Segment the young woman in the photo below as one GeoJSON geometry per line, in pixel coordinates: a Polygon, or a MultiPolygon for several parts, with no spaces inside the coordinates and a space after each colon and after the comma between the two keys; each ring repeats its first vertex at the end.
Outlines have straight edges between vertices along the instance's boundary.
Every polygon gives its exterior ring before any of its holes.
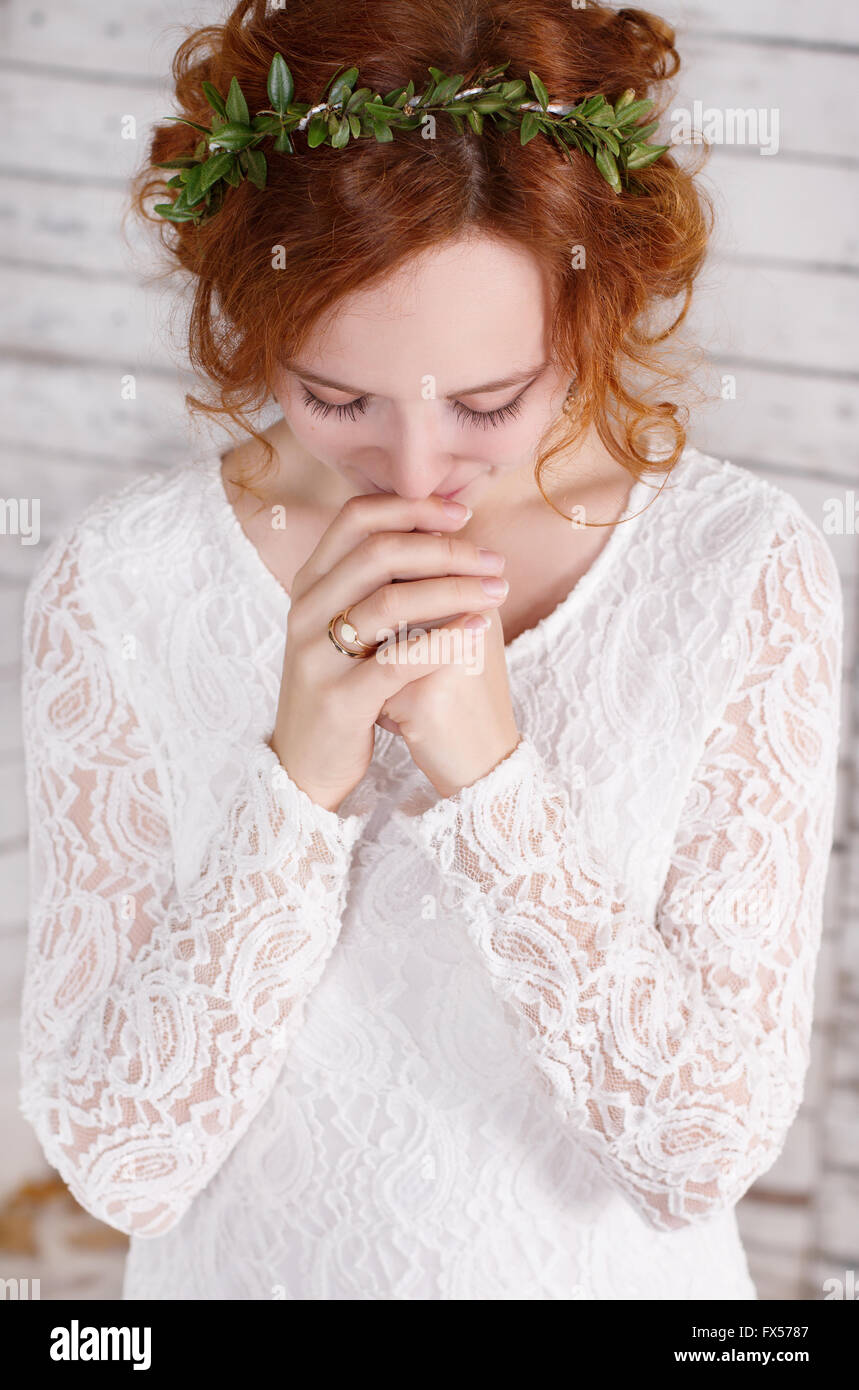
{"type": "MultiPolygon", "coordinates": [[[[85,1208],[132,1237],[124,1293],[130,1299],[755,1299],[733,1208],[779,1153],[803,1095],[835,790],[842,625],[840,580],[822,534],[784,490],[688,447],[680,409],[669,401],[659,304],[684,308],[705,250],[708,214],[691,174],[665,152],[615,192],[589,150],[438,116],[437,127],[317,146],[296,132],[294,153],[270,156],[265,187],[237,178],[211,217],[164,226],[172,254],[193,279],[190,354],[217,387],[215,406],[241,422],[272,393],[283,417],[241,446],[147,475],[96,504],[53,543],[28,594],[24,683],[32,848],[32,909],[22,1031],[22,1104],[48,1156],[85,1208]]],[[[297,100],[312,103],[345,64],[382,95],[435,68],[472,79],[506,62],[508,78],[538,74],[554,103],[653,92],[677,68],[671,30],[642,11],[563,7],[551,0],[292,2],[284,11],[243,0],[225,25],[190,36],[175,62],[178,109],[198,126],[208,120],[204,80],[223,96],[235,75],[252,114],[271,107],[270,62],[286,54],[297,100]]],[[[191,156],[200,131],[167,121],[154,133],[153,164],[191,156]]]]}

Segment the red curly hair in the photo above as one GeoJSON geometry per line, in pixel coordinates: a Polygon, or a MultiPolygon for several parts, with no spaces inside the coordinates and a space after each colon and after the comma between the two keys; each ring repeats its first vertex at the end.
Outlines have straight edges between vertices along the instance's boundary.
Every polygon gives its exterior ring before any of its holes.
{"type": "MultiPolygon", "coordinates": [[[[267,190],[262,193],[247,181],[229,191],[218,215],[200,226],[167,223],[148,209],[149,199],[164,201],[167,174],[152,165],[192,152],[199,135],[179,122],[156,125],[145,166],[134,179],[130,210],[158,224],[172,264],[190,273],[195,289],[187,330],[190,362],[215,388],[211,401],[187,395],[189,407],[234,423],[260,442],[271,464],[275,453],[249,418],[269,399],[276,366],[297,356],[315,321],[344,295],[367,286],[418,252],[474,228],[524,247],[539,259],[554,290],[553,350],[557,364],[577,379],[577,392],[563,413],[555,444],[540,440],[535,478],[552,458],[574,445],[591,426],[612,456],[636,478],[676,463],[686,442],[686,407],[660,397],[681,387],[684,376],[660,357],[661,347],[685,317],[712,226],[712,207],[693,177],[669,152],[635,175],[644,191],[613,194],[589,156],[574,151],[575,167],[544,137],[524,146],[487,120],[482,136],[444,124],[433,142],[401,133],[390,144],[361,139],[338,151],[326,145],[270,158],[267,190]],[[669,326],[654,328],[654,310],[669,308],[669,326]],[[663,441],[658,464],[648,449],[655,430],[663,441]],[[272,268],[273,247],[284,247],[285,268],[272,268]],[[575,245],[585,246],[585,267],[572,266],[575,245]]],[[[225,94],[235,74],[253,111],[269,106],[265,82],[274,52],[283,53],[294,76],[296,100],[318,101],[337,71],[357,66],[362,84],[385,93],[413,79],[419,89],[430,65],[472,78],[508,59],[507,79],[537,71],[555,101],[572,102],[601,91],[612,102],[629,88],[665,107],[657,88],[680,67],[671,26],[644,10],[592,4],[576,9],[557,0],[432,0],[289,0],[288,7],[267,12],[266,0],[240,0],[224,24],[196,29],[179,45],[172,67],[179,114],[209,127],[211,114],[200,85],[207,79],[225,94]]]]}

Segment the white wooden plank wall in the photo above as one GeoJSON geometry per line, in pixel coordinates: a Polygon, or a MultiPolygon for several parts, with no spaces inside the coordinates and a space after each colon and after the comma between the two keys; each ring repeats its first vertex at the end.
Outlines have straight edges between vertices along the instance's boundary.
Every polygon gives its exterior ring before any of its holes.
{"type": "MultiPolygon", "coordinates": [[[[135,234],[126,247],[117,228],[128,176],[138,163],[150,121],[171,110],[166,74],[183,25],[215,21],[224,11],[213,1],[153,0],[119,8],[112,0],[0,0],[0,81],[7,134],[0,155],[0,489],[1,496],[41,498],[41,544],[0,536],[0,612],[5,638],[0,666],[0,1133],[0,1277],[42,1276],[42,1297],[117,1295],[123,1254],[103,1228],[67,1239],[68,1208],[29,1231],[39,1198],[20,1186],[50,1176],[31,1132],[17,1113],[17,1031],[26,913],[26,827],[19,722],[19,646],[24,586],[51,536],[99,494],[144,469],[167,466],[215,438],[186,422],[182,397],[194,384],[166,330],[171,290],[145,281],[153,259],[135,234]],[[121,117],[136,117],[138,140],[120,139],[121,117]],[[136,400],[121,399],[121,377],[136,376],[136,400]]],[[[678,24],[686,63],[674,106],[778,109],[780,149],[771,157],[746,144],[714,146],[706,175],[720,212],[720,231],[692,325],[708,348],[708,384],[735,380],[735,399],[721,399],[699,416],[693,436],[703,446],[778,482],[796,495],[820,525],[826,501],[859,486],[859,174],[853,114],[859,69],[859,7],[849,0],[668,0],[659,12],[678,24]]],[[[813,1055],[806,1097],[781,1158],[740,1204],[739,1215],[754,1277],[765,1299],[821,1298],[823,1281],[859,1269],[859,780],[856,776],[858,537],[830,536],[843,579],[847,619],[839,809],[820,964],[813,1055]]]]}

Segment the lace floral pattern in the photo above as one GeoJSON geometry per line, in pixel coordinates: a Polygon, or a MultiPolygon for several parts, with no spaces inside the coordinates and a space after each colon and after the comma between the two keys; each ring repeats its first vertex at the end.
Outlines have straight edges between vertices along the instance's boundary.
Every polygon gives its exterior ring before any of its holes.
{"type": "Polygon", "coordinates": [[[794,517],[781,524],[742,629],[745,673],[707,742],[690,788],[654,921],[646,920],[624,902],[624,889],[596,862],[597,849],[584,843],[569,797],[526,739],[492,774],[415,819],[416,838],[461,887],[468,929],[500,992],[526,1024],[527,1044],[562,1116],[646,1219],[663,1231],[706,1219],[735,1203],[778,1156],[800,1103],[808,1061],[825,870],[831,841],[840,693],[840,582],[827,546],[794,517]]]}
{"type": "Polygon", "coordinates": [[[732,1207],[779,1153],[802,1096],[835,796],[842,640],[841,584],[825,539],[788,495],[743,471],[688,450],[669,488],[550,616],[507,648],[520,745],[488,775],[450,799],[433,798],[399,740],[382,730],[366,780],[335,816],[295,788],[269,747],[289,603],[234,524],[213,461],[141,480],[96,506],[52,545],[28,594],[24,627],[24,709],[31,833],[31,909],[21,1035],[21,1104],[53,1165],[85,1208],[133,1237],[127,1297],[317,1297],[565,1297],[704,1296],[752,1297],[732,1207]]]}
{"type": "Polygon", "coordinates": [[[341,819],[319,807],[289,780],[271,748],[260,744],[248,757],[246,778],[211,842],[198,883],[181,898],[172,892],[165,869],[170,845],[155,773],[136,719],[94,628],[72,544],[54,555],[27,607],[24,688],[30,802],[38,862],[34,867],[32,929],[22,1017],[23,1106],[49,1157],[79,1201],[102,1220],[129,1232],[154,1236],[173,1225],[220,1165],[265,1100],[300,1012],[300,1004],[321,973],[336,938],[349,860],[362,818],[341,819]]]}

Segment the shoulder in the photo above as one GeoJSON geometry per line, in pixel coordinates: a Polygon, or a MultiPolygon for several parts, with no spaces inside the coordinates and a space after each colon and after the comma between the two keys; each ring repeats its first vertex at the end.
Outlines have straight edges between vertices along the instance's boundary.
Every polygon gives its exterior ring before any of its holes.
{"type": "Polygon", "coordinates": [[[808,661],[808,672],[828,669],[828,684],[837,690],[842,657],[844,614],[842,582],[831,545],[818,523],[790,491],[735,464],[689,449],[677,480],[683,483],[686,539],[680,546],[688,582],[699,587],[701,609],[724,616],[724,634],[732,634],[727,646],[738,662],[736,677],[742,678],[746,667],[760,663],[762,669],[784,662],[786,671],[796,661],[808,661]],[[706,557],[706,569],[695,571],[695,555],[706,557]]]}
{"type": "Polygon", "coordinates": [[[689,446],[669,478],[666,493],[672,499],[665,510],[666,525],[671,526],[679,557],[687,572],[703,564],[722,569],[731,576],[731,587],[735,592],[754,587],[765,574],[786,576],[790,571],[802,570],[811,587],[840,604],[841,583],[833,551],[819,523],[807,512],[795,495],[776,483],[730,461],[689,446]]]}
{"type": "Polygon", "coordinates": [[[687,512],[690,521],[696,513],[706,518],[709,526],[716,517],[729,517],[745,531],[749,528],[743,525],[743,518],[755,519],[761,535],[786,516],[805,517],[813,530],[815,525],[796,498],[786,489],[745,467],[689,445],[667,479],[666,492],[674,497],[676,510],[687,512]]]}
{"type": "MultiPolygon", "coordinates": [[[[70,601],[84,590],[91,596],[137,591],[141,586],[162,586],[167,592],[180,593],[190,575],[201,543],[211,536],[213,523],[217,518],[219,476],[215,455],[200,455],[165,469],[152,469],[94,500],[78,517],[68,522],[50,541],[28,586],[27,605],[52,599],[70,601]]],[[[210,547],[213,555],[220,553],[218,547],[210,547]]]]}

